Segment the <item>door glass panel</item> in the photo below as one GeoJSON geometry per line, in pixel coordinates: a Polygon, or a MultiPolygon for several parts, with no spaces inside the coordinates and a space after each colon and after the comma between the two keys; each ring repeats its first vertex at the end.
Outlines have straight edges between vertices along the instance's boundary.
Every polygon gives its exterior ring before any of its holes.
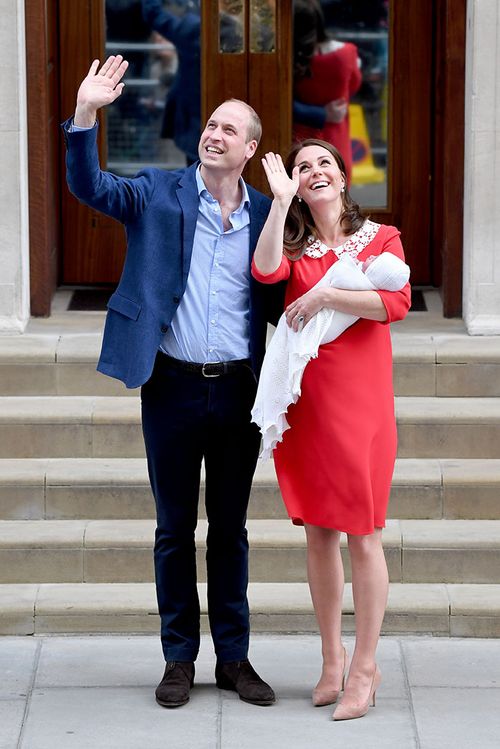
{"type": "Polygon", "coordinates": [[[253,53],[271,53],[276,51],[276,4],[275,0],[250,0],[250,51],[253,53]]]}
{"type": "Polygon", "coordinates": [[[221,53],[240,54],[245,51],[244,44],[245,22],[245,3],[241,0],[219,0],[219,49],[221,53]]]}
{"type": "Polygon", "coordinates": [[[192,1],[136,0],[106,0],[106,54],[122,54],[129,62],[123,95],[107,109],[107,168],[117,174],[131,176],[144,166],[156,166],[167,169],[174,169],[184,166],[197,158],[197,147],[200,131],[200,23],[199,2],[192,1]]]}
{"type": "Polygon", "coordinates": [[[294,85],[293,130],[294,138],[318,137],[335,145],[345,159],[352,197],[364,207],[387,207],[388,128],[389,0],[376,0],[352,2],[347,0],[294,0],[294,85]]]}

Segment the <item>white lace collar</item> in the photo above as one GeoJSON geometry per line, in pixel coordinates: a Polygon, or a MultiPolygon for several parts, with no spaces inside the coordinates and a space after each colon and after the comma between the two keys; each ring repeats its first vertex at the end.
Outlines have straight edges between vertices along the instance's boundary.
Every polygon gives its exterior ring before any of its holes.
{"type": "Polygon", "coordinates": [[[345,253],[354,258],[374,239],[380,227],[380,224],[367,219],[362,226],[341,245],[334,248],[329,247],[319,240],[310,235],[307,240],[309,245],[304,254],[312,258],[319,258],[325,255],[328,251],[332,251],[339,257],[345,253]]]}

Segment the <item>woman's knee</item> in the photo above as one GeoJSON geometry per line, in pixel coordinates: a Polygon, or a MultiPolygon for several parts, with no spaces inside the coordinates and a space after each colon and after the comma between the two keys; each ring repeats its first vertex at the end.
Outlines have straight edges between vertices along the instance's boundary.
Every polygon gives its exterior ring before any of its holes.
{"type": "Polygon", "coordinates": [[[324,528],[322,527],[305,524],[305,529],[308,547],[316,548],[327,547],[329,548],[340,544],[340,532],[334,529],[324,528]]]}
{"type": "Polygon", "coordinates": [[[372,534],[358,535],[352,535],[348,534],[348,546],[350,554],[362,557],[368,557],[379,552],[382,547],[382,529],[375,529],[372,534]]]}

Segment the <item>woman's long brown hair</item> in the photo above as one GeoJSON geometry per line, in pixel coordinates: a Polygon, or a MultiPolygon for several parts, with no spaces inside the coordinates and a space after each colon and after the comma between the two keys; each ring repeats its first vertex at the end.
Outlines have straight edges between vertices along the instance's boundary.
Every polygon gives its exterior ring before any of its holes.
{"type": "MultiPolygon", "coordinates": [[[[297,155],[303,148],[310,146],[320,146],[329,152],[335,160],[343,176],[345,188],[342,194],[342,210],[340,218],[340,224],[347,235],[355,233],[364,223],[366,216],[362,213],[358,204],[353,200],[348,191],[345,165],[340,153],[331,143],[318,139],[310,138],[293,144],[285,162],[285,169],[291,178],[297,155]]],[[[306,203],[295,196],[289,209],[286,220],[284,234],[284,253],[290,260],[297,260],[301,258],[307,248],[307,239],[311,234],[317,239],[317,231],[310,211],[306,203]]]]}

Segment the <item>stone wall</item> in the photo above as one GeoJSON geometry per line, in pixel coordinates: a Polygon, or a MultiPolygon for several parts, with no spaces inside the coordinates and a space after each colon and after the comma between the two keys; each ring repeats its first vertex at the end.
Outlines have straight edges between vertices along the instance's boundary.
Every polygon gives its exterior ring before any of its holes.
{"type": "Polygon", "coordinates": [[[27,150],[25,54],[24,0],[0,0],[0,98],[0,316],[0,332],[22,332],[29,317],[29,267],[27,150]]]}
{"type": "Polygon", "coordinates": [[[465,131],[464,258],[464,291],[463,306],[465,322],[469,333],[475,335],[500,334],[500,7],[497,0],[468,0],[466,66],[465,131]]]}

